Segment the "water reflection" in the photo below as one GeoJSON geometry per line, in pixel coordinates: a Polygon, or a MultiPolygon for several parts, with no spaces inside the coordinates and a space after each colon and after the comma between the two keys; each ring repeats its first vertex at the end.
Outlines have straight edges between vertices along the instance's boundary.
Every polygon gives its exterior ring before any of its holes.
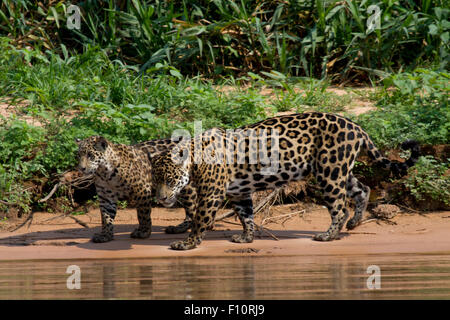
{"type": "Polygon", "coordinates": [[[415,255],[399,256],[299,257],[248,257],[121,260],[51,261],[36,262],[32,261],[0,262],[0,299],[347,299],[450,298],[450,255],[415,255]],[[68,265],[77,264],[81,270],[81,290],[67,290],[66,281],[69,275],[65,273],[68,265]],[[367,288],[367,280],[370,275],[366,272],[369,265],[379,265],[381,272],[381,290],[371,290],[367,288]]]}

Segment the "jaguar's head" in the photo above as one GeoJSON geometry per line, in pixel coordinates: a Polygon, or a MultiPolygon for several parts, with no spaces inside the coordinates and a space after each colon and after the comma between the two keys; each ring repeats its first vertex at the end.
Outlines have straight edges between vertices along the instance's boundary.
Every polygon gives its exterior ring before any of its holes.
{"type": "Polygon", "coordinates": [[[156,193],[156,197],[159,203],[166,207],[171,207],[176,203],[177,197],[181,191],[189,182],[189,168],[188,161],[178,162],[173,160],[170,152],[155,156],[151,159],[152,167],[152,175],[153,183],[156,193]]]}
{"type": "Polygon", "coordinates": [[[99,136],[92,136],[83,140],[76,139],[78,146],[78,170],[84,174],[88,175],[96,173],[99,168],[102,167],[108,169],[110,166],[108,159],[109,152],[110,146],[110,142],[103,137],[99,136]]]}

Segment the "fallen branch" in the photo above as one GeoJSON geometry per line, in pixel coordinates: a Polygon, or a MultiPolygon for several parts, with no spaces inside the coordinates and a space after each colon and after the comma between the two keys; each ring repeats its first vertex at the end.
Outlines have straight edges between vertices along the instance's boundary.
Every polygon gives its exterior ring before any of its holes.
{"type": "Polygon", "coordinates": [[[371,218],[373,219],[369,219],[361,222],[360,225],[361,225],[372,222],[377,222],[378,220],[378,218],[371,218]]]}
{"type": "MultiPolygon", "coordinates": [[[[267,197],[255,207],[254,211],[254,215],[255,215],[263,209],[270,201],[274,200],[275,197],[279,195],[282,189],[283,188],[278,188],[271,192],[268,197],[267,197]]],[[[230,217],[234,215],[235,214],[234,210],[231,210],[217,217],[216,217],[215,221],[220,221],[230,217]]]]}
{"type": "Polygon", "coordinates": [[[71,213],[65,213],[54,217],[52,217],[41,222],[43,222],[43,223],[51,221],[59,218],[63,218],[68,217],[74,220],[79,224],[85,228],[89,228],[89,226],[85,223],[82,221],[71,215],[71,213]]]}
{"type": "Polygon", "coordinates": [[[241,224],[239,223],[228,221],[224,220],[221,222],[226,223],[228,223],[229,224],[241,226],[241,224]]]}
{"type": "MultiPolygon", "coordinates": [[[[279,215],[278,216],[270,217],[263,219],[262,223],[261,221],[261,226],[265,224],[267,221],[272,220],[278,220],[278,219],[286,217],[288,219],[294,216],[295,215],[299,214],[299,215],[304,213],[306,212],[303,208],[303,210],[296,211],[291,213],[279,215]]],[[[284,224],[285,220],[282,224],[284,224]]]]}
{"type": "Polygon", "coordinates": [[[395,204],[399,207],[405,209],[405,210],[414,212],[424,216],[427,216],[423,214],[423,212],[416,210],[404,205],[399,204],[395,204]]]}
{"type": "MultiPolygon", "coordinates": [[[[266,206],[274,204],[273,203],[282,191],[283,187],[274,190],[262,201],[254,208],[254,215],[262,211],[266,206]]],[[[276,236],[263,226],[266,220],[271,219],[266,217],[260,225],[255,224],[255,226],[261,234],[262,231],[266,233],[275,240],[280,240],[276,236]]],[[[215,219],[216,222],[231,217],[235,214],[234,210],[230,210],[215,219]]],[[[228,221],[223,221],[223,222],[235,225],[239,225],[241,224],[228,221]]],[[[305,210],[300,211],[292,213],[285,215],[281,215],[284,216],[291,215],[300,213],[305,210]]],[[[277,218],[281,216],[279,216],[272,218],[277,218]]]]}
{"type": "Polygon", "coordinates": [[[44,198],[39,200],[38,202],[40,203],[45,202],[54,194],[61,184],[61,181],[57,183],[52,189],[48,195],[44,198]]]}
{"type": "Polygon", "coordinates": [[[82,221],[71,215],[66,215],[70,218],[74,220],[79,224],[85,228],[89,228],[89,226],[85,223],[82,221]]]}
{"type": "Polygon", "coordinates": [[[397,225],[397,223],[386,218],[380,217],[375,217],[377,218],[373,218],[362,221],[359,225],[361,225],[372,222],[377,222],[375,223],[380,224],[380,221],[382,221],[388,224],[393,225],[397,225]]]}
{"type": "Polygon", "coordinates": [[[232,216],[235,214],[234,210],[231,210],[227,212],[218,217],[216,217],[215,222],[223,220],[232,216]]]}
{"type": "MultiPolygon", "coordinates": [[[[260,233],[264,231],[265,232],[274,239],[278,241],[279,239],[272,233],[266,228],[260,225],[255,224],[255,226],[260,233]]],[[[242,224],[229,221],[224,221],[222,222],[234,225],[238,225],[240,226],[242,224]]]]}
{"type": "Polygon", "coordinates": [[[263,232],[265,232],[275,240],[278,241],[280,240],[272,233],[266,228],[259,225],[256,225],[255,223],[255,225],[257,228],[259,232],[265,231],[263,232]]]}
{"type": "Polygon", "coordinates": [[[38,202],[40,203],[48,201],[59,188],[63,186],[67,186],[71,191],[73,189],[71,188],[83,189],[87,188],[94,182],[93,179],[93,175],[86,175],[78,177],[72,180],[67,180],[64,175],[68,173],[69,172],[64,172],[61,176],[58,183],[54,186],[48,195],[42,199],[41,198],[38,202]]]}
{"type": "Polygon", "coordinates": [[[267,198],[264,198],[266,199],[258,204],[258,206],[254,209],[255,213],[256,213],[262,210],[265,206],[269,204],[269,202],[273,202],[276,198],[281,192],[283,188],[283,187],[279,188],[278,188],[271,192],[267,198]]]}
{"type": "Polygon", "coordinates": [[[34,213],[32,212],[28,215],[27,219],[18,226],[12,230],[10,231],[12,232],[16,231],[21,228],[28,222],[29,222],[28,227],[29,229],[32,223],[33,219],[33,217],[34,213]]]}

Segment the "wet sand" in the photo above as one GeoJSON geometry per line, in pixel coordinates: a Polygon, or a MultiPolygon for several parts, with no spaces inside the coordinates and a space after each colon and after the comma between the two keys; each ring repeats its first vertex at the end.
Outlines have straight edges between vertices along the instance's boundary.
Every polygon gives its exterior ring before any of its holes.
{"type": "MultiPolygon", "coordinates": [[[[327,210],[320,206],[310,206],[303,215],[299,214],[293,216],[282,224],[283,220],[263,225],[271,232],[258,232],[254,242],[249,244],[237,244],[229,241],[231,235],[242,231],[239,221],[232,218],[225,221],[217,222],[213,231],[209,231],[201,245],[195,249],[187,251],[174,251],[168,247],[172,241],[185,238],[186,234],[173,235],[165,234],[164,227],[180,223],[184,217],[183,209],[154,208],[152,213],[153,231],[150,239],[131,239],[130,234],[137,225],[136,211],[132,209],[119,210],[115,223],[115,239],[107,243],[97,244],[89,241],[94,232],[99,232],[101,223],[99,209],[93,210],[85,215],[75,216],[90,228],[85,228],[68,217],[55,218],[58,214],[42,213],[35,213],[31,227],[25,226],[14,232],[0,231],[0,261],[23,260],[94,259],[201,257],[260,256],[328,256],[332,255],[345,256],[379,254],[450,254],[450,211],[444,211],[421,214],[400,213],[388,223],[381,221],[373,221],[366,223],[351,231],[343,230],[341,239],[330,242],[318,242],[312,240],[313,235],[328,228],[330,220],[327,210]]],[[[278,215],[291,212],[283,206],[277,206],[278,215]]],[[[258,217],[255,222],[260,223],[262,219],[258,217]]]]}

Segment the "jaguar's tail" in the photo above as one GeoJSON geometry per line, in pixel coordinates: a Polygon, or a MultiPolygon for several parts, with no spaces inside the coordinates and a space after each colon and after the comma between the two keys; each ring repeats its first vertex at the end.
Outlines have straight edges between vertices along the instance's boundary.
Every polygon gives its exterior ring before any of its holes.
{"type": "Polygon", "coordinates": [[[364,145],[367,151],[369,156],[373,162],[382,167],[391,171],[395,177],[400,177],[406,175],[408,168],[413,166],[417,162],[420,155],[420,147],[418,142],[414,140],[405,140],[401,145],[402,150],[410,150],[411,154],[409,158],[404,162],[392,161],[384,157],[380,152],[375,146],[371,139],[367,137],[364,142],[364,145]]]}

